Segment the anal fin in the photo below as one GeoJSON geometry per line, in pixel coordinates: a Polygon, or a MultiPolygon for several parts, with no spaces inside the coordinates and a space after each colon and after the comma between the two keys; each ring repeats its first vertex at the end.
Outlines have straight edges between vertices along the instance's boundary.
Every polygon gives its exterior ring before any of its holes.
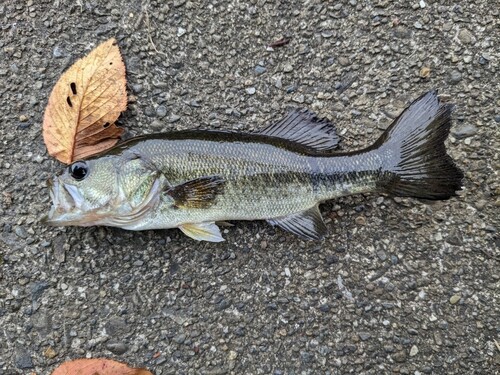
{"type": "Polygon", "coordinates": [[[327,233],[327,229],[321,216],[318,206],[315,206],[305,211],[282,217],[269,219],[267,220],[271,225],[280,227],[285,230],[295,234],[305,239],[312,240],[319,240],[327,233]]]}
{"type": "Polygon", "coordinates": [[[202,223],[189,223],[179,226],[179,228],[183,233],[189,237],[199,241],[218,242],[224,241],[219,228],[215,223],[211,222],[206,222],[202,223]]]}
{"type": "Polygon", "coordinates": [[[309,147],[317,151],[330,151],[338,148],[339,138],[333,124],[326,119],[319,118],[312,112],[306,109],[294,109],[287,114],[283,119],[264,128],[259,133],[274,137],[286,139],[309,147]]]}

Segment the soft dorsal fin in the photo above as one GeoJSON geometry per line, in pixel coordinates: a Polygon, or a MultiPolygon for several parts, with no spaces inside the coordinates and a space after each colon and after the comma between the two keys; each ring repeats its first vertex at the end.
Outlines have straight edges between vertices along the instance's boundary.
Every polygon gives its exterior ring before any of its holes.
{"type": "Polygon", "coordinates": [[[268,126],[259,132],[260,134],[287,139],[312,148],[319,151],[328,151],[337,148],[339,140],[335,127],[326,119],[320,119],[312,112],[306,109],[294,109],[287,114],[282,120],[268,126]]]}
{"type": "Polygon", "coordinates": [[[225,181],[221,176],[208,176],[192,180],[183,183],[169,188],[165,193],[173,199],[174,205],[180,208],[207,208],[211,206],[218,195],[223,193],[225,181]]]}
{"type": "Polygon", "coordinates": [[[312,240],[317,240],[322,238],[327,233],[327,229],[319,211],[318,206],[315,206],[308,210],[294,214],[282,217],[269,219],[267,220],[271,225],[280,227],[305,239],[312,240]]]}

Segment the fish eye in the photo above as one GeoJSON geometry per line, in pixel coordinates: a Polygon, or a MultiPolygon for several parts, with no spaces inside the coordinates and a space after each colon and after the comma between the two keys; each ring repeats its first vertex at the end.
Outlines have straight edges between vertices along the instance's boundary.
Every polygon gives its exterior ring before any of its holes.
{"type": "Polygon", "coordinates": [[[76,180],[79,181],[84,179],[88,173],[88,167],[86,163],[81,161],[79,161],[74,163],[69,166],[69,172],[71,176],[72,177],[76,180]]]}

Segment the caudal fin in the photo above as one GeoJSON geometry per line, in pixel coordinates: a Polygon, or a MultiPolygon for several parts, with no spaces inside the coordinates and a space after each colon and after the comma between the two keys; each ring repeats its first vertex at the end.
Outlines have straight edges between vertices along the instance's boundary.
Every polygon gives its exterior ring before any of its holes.
{"type": "Polygon", "coordinates": [[[374,146],[387,157],[387,178],[382,183],[384,190],[390,194],[398,196],[408,196],[433,200],[446,199],[456,195],[456,191],[462,188],[463,173],[446,152],[444,143],[449,133],[451,125],[451,113],[454,105],[440,103],[435,89],[426,93],[412,103],[393,123],[379,139],[374,146]]]}

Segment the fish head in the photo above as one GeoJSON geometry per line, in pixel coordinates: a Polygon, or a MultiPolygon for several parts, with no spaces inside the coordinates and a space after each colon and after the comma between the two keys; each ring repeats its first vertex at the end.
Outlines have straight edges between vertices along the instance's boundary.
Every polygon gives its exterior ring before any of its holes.
{"type": "Polygon", "coordinates": [[[48,181],[52,205],[46,220],[47,224],[58,226],[82,226],[105,225],[120,227],[126,227],[140,220],[147,211],[158,202],[162,183],[158,172],[150,168],[141,160],[137,158],[125,158],[117,156],[107,156],[99,158],[76,162],[67,167],[60,175],[54,177],[48,181]]]}

